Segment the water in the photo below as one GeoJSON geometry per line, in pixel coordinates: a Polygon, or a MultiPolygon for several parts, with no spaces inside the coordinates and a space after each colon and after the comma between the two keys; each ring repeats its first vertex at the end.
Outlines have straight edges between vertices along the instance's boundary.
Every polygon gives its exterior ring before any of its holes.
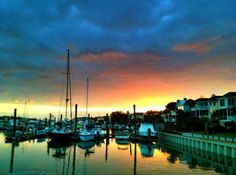
{"type": "Polygon", "coordinates": [[[198,156],[194,157],[190,153],[186,152],[173,150],[159,144],[150,145],[129,143],[116,143],[116,139],[104,140],[99,142],[80,143],[69,145],[63,145],[56,148],[52,148],[56,146],[51,144],[45,139],[22,142],[18,144],[5,143],[3,133],[0,133],[0,175],[11,174],[32,174],[69,175],[111,175],[127,175],[125,174],[150,175],[158,174],[167,175],[184,175],[195,174],[199,175],[226,174],[231,174],[235,172],[235,167],[228,167],[223,163],[218,163],[198,156]]]}

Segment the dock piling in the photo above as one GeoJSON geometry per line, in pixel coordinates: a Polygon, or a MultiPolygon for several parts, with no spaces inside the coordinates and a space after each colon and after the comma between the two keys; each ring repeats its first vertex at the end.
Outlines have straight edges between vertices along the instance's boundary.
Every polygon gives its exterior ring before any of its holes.
{"type": "Polygon", "coordinates": [[[79,105],[75,104],[75,119],[74,124],[75,122],[74,131],[75,129],[75,134],[77,134],[77,112],[78,106],[79,105]]]}
{"type": "Polygon", "coordinates": [[[134,113],[134,126],[135,136],[136,138],[136,105],[134,103],[133,107],[134,113]]]}
{"type": "Polygon", "coordinates": [[[14,119],[13,132],[13,136],[15,139],[16,135],[16,121],[17,113],[17,109],[15,107],[14,112],[14,119]]]}
{"type": "Polygon", "coordinates": [[[51,124],[52,114],[50,112],[49,119],[49,130],[51,128],[51,124]]]}

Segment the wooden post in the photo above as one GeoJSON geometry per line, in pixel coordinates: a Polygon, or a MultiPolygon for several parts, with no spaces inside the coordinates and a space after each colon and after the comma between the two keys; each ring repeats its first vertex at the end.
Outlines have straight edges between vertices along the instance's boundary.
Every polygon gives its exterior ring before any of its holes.
{"type": "Polygon", "coordinates": [[[46,119],[45,117],[44,126],[45,127],[47,127],[48,123],[47,117],[46,119]]]}
{"type": "Polygon", "coordinates": [[[109,137],[106,137],[106,144],[105,155],[105,159],[107,162],[108,158],[108,149],[109,141],[109,137]]]}
{"type": "Polygon", "coordinates": [[[105,118],[106,126],[106,137],[109,138],[109,133],[108,122],[109,118],[107,113],[105,118]]]}
{"type": "Polygon", "coordinates": [[[135,136],[136,138],[136,107],[137,106],[133,105],[134,115],[134,124],[135,136]]]}
{"type": "Polygon", "coordinates": [[[51,126],[51,124],[52,114],[50,112],[49,119],[49,130],[51,126]]]}
{"type": "Polygon", "coordinates": [[[106,144],[105,157],[106,162],[108,159],[108,152],[109,138],[109,131],[108,124],[108,120],[109,118],[107,113],[105,119],[106,117],[106,144]]]}
{"type": "Polygon", "coordinates": [[[14,119],[13,132],[13,137],[16,137],[16,121],[17,113],[17,109],[14,109],[14,119]]]}
{"type": "Polygon", "coordinates": [[[88,114],[88,127],[90,124],[90,114],[88,114]]]}
{"type": "Polygon", "coordinates": [[[106,126],[106,131],[108,128],[108,115],[107,113],[105,118],[106,126]]]}
{"type": "Polygon", "coordinates": [[[78,106],[79,105],[75,104],[75,119],[74,123],[75,127],[74,125],[75,134],[77,134],[77,112],[78,106]]]}

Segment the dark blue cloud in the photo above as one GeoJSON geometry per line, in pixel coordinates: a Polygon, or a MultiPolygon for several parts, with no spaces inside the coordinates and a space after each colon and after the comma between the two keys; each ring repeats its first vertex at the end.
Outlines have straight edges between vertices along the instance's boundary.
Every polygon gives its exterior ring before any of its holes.
{"type": "MultiPolygon", "coordinates": [[[[183,68],[212,56],[221,55],[235,51],[236,15],[235,10],[236,2],[232,0],[225,1],[219,0],[212,1],[202,0],[197,1],[193,0],[182,0],[178,1],[170,0],[119,0],[115,1],[113,0],[93,1],[95,0],[67,1],[63,0],[51,1],[44,0],[36,1],[15,0],[14,2],[7,0],[0,1],[0,62],[1,84],[5,87],[12,87],[12,92],[18,87],[20,92],[28,85],[34,88],[23,93],[31,92],[38,93],[44,90],[49,92],[53,89],[57,89],[57,85],[63,81],[60,73],[63,72],[65,64],[66,49],[71,47],[72,53],[72,57],[89,53],[98,54],[109,52],[121,52],[133,55],[144,54],[149,54],[157,57],[162,56],[169,59],[160,62],[154,59],[147,69],[153,71],[158,68],[162,70],[174,70],[183,68]],[[195,46],[203,42],[210,49],[200,55],[194,47],[194,52],[181,52],[177,49],[180,44],[183,48],[187,45],[195,46]],[[227,38],[227,42],[220,40],[216,40],[217,44],[211,44],[209,47],[207,41],[214,37],[227,38]],[[17,87],[13,86],[17,83],[17,87]]],[[[74,63],[73,68],[74,73],[79,75],[81,80],[88,76],[92,76],[116,65],[132,66],[133,61],[136,67],[139,62],[141,67],[145,58],[138,57],[134,59],[123,61],[117,60],[118,63],[109,65],[90,62],[87,64],[82,61],[74,63]]]]}

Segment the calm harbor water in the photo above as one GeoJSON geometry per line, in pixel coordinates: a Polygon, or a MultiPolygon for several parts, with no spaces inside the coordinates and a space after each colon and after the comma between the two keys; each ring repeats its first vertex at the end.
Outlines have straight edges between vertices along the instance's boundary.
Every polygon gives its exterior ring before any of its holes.
{"type": "Polygon", "coordinates": [[[0,131],[0,175],[11,174],[30,174],[69,175],[107,175],[126,175],[124,174],[151,175],[157,174],[166,175],[184,175],[195,174],[199,175],[226,174],[230,174],[233,172],[227,172],[227,165],[223,165],[223,169],[218,163],[214,163],[214,161],[205,159],[200,157],[195,157],[191,154],[183,151],[174,150],[160,144],[158,142],[151,145],[128,143],[117,143],[115,139],[103,140],[97,143],[93,142],[62,145],[55,145],[51,143],[46,139],[38,139],[29,141],[21,142],[17,144],[5,143],[4,134],[0,131]]]}

